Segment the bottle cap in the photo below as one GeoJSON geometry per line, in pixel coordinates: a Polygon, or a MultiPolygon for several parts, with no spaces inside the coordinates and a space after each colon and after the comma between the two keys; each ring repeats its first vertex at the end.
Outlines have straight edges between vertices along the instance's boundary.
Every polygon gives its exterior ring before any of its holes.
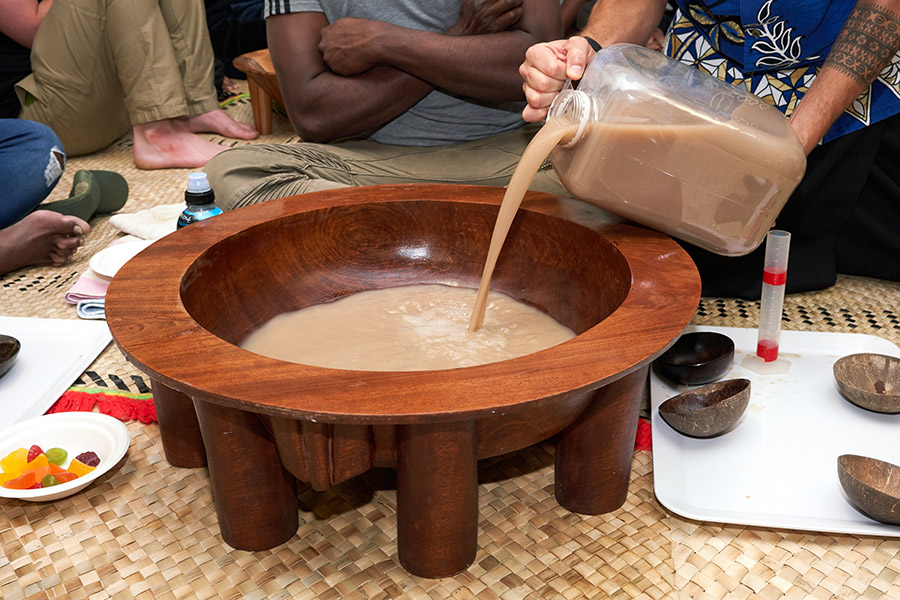
{"type": "Polygon", "coordinates": [[[189,173],[187,191],[193,193],[201,193],[210,191],[211,189],[206,173],[200,172],[189,173]]]}
{"type": "Polygon", "coordinates": [[[188,180],[188,185],[185,194],[185,199],[188,204],[197,206],[210,205],[215,202],[215,195],[210,185],[206,174],[202,172],[189,173],[188,180]]]}

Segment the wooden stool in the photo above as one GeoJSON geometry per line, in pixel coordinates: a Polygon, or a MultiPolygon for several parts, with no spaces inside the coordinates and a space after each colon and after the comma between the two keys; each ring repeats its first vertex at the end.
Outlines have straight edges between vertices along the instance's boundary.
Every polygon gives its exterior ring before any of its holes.
{"type": "Polygon", "coordinates": [[[261,135],[271,134],[272,128],[272,104],[273,100],[284,106],[284,102],[270,54],[268,48],[242,54],[233,60],[233,66],[247,75],[252,109],[255,127],[261,135]]]}

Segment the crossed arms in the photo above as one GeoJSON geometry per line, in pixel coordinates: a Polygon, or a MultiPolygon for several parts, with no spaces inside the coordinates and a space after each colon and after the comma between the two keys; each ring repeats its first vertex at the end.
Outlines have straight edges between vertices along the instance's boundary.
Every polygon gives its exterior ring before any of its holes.
{"type": "Polygon", "coordinates": [[[381,126],[404,112],[433,90],[438,89],[484,101],[522,100],[523,93],[517,69],[528,46],[562,36],[558,0],[463,0],[457,22],[443,33],[414,30],[379,21],[345,18],[329,25],[323,13],[310,12],[273,16],[267,19],[267,32],[270,50],[290,119],[295,129],[306,141],[325,142],[361,134],[381,126]]]}

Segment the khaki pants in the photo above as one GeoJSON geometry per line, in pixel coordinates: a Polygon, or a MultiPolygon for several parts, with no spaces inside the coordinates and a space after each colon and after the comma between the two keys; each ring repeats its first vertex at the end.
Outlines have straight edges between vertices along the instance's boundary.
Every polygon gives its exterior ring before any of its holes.
{"type": "MultiPolygon", "coordinates": [[[[340,187],[395,183],[456,183],[503,187],[507,185],[526,146],[540,126],[532,124],[507,133],[474,141],[439,147],[414,147],[387,145],[367,140],[355,140],[331,144],[315,144],[311,143],[247,145],[226,151],[214,157],[205,168],[220,206],[226,210],[281,197],[340,187]]],[[[551,193],[568,195],[548,161],[544,161],[529,189],[551,193]]]]}
{"type": "Polygon", "coordinates": [[[206,23],[204,5],[200,0],[55,0],[38,30],[31,52],[32,74],[16,85],[23,109],[19,117],[47,124],[56,132],[70,156],[88,153],[104,148],[129,131],[132,125],[182,116],[200,114],[218,108],[214,79],[214,61],[206,23]]]}

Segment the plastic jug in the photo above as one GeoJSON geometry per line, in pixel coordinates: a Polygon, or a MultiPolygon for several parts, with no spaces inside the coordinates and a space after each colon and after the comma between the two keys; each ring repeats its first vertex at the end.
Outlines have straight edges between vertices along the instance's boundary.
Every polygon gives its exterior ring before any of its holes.
{"type": "Polygon", "coordinates": [[[787,119],[774,107],[741,88],[719,80],[642,46],[618,44],[600,50],[588,65],[576,91],[568,81],[551,106],[546,127],[552,123],[568,129],[549,157],[564,186],[577,198],[720,255],[739,256],[754,250],[762,241],[781,209],[803,176],[806,165],[805,153],[787,119]]]}

